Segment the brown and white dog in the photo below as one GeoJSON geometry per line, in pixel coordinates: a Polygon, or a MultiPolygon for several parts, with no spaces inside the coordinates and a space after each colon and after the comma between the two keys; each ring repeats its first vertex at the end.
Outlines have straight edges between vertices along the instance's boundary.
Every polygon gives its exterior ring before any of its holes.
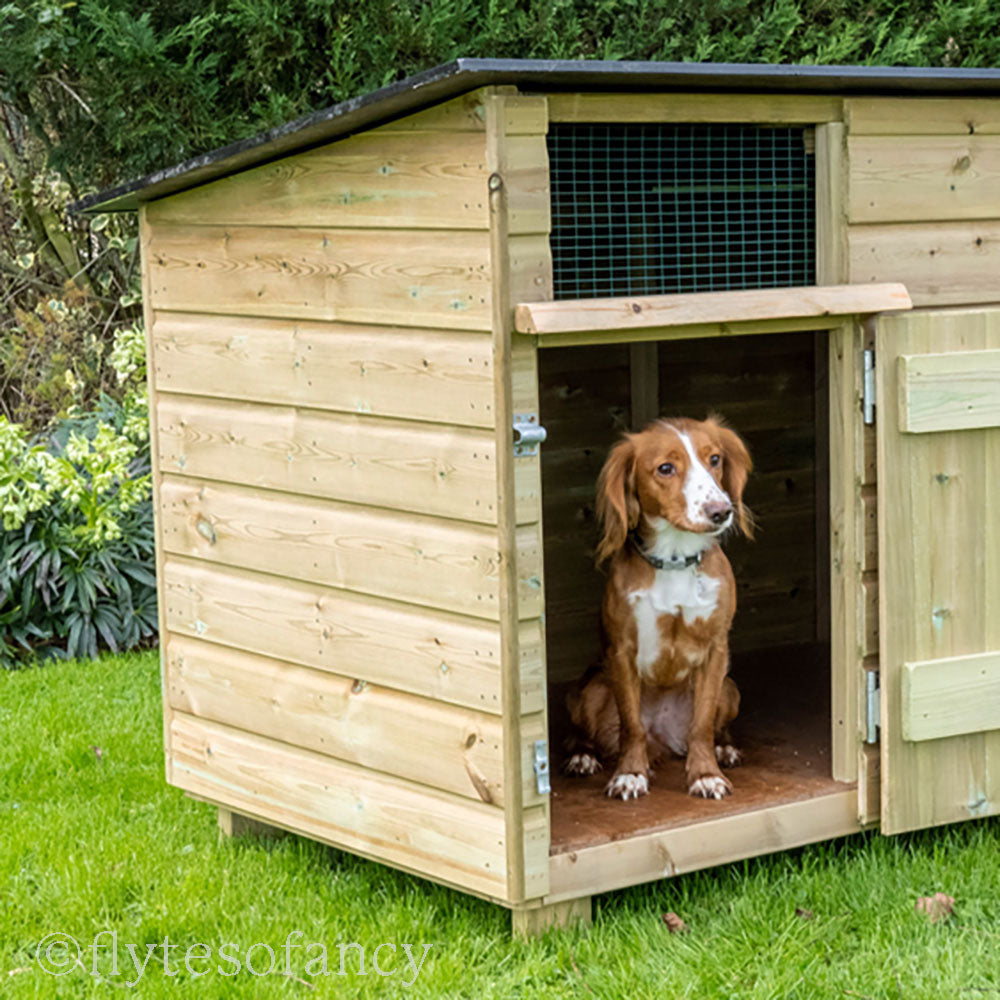
{"type": "Polygon", "coordinates": [[[753,522],[741,499],[753,463],[741,438],[714,416],[700,422],[688,419],[659,420],[621,440],[609,454],[598,480],[597,512],[604,533],[597,550],[598,564],[609,564],[602,611],[604,663],[569,700],[571,719],[578,734],[570,740],[569,774],[591,774],[601,769],[601,760],[618,762],[605,793],[626,800],[649,792],[650,761],[668,750],[686,758],[686,784],[691,795],[720,799],[733,790],[719,767],[739,763],[740,753],[730,745],[727,728],[738,712],[739,692],[727,674],[729,665],[728,634],[736,608],[735,577],[718,541],[735,524],[750,537],[753,522]]]}

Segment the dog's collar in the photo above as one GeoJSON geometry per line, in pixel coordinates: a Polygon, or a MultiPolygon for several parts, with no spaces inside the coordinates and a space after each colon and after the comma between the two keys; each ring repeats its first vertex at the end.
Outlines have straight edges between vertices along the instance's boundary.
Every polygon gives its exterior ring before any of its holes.
{"type": "Polygon", "coordinates": [[[632,530],[628,537],[638,554],[653,567],[658,570],[682,570],[701,563],[703,552],[694,555],[664,559],[649,553],[643,548],[641,540],[636,532],[632,530]]]}

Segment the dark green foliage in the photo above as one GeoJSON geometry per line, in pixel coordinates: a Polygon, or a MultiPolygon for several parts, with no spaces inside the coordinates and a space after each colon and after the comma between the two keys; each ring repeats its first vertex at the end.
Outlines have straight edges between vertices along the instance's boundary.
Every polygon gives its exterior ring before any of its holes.
{"type": "MultiPolygon", "coordinates": [[[[10,668],[33,658],[95,657],[100,649],[127,650],[147,643],[156,636],[157,612],[152,504],[148,498],[149,448],[145,443],[130,461],[121,464],[111,489],[104,490],[97,501],[114,525],[112,532],[88,529],[84,506],[54,492],[46,505],[28,514],[18,526],[0,530],[0,668],[10,668]],[[146,488],[137,493],[138,482],[146,488]],[[125,500],[130,490],[134,499],[125,500]]],[[[48,437],[46,450],[55,457],[65,454],[72,435],[97,443],[103,428],[124,431],[128,417],[125,408],[105,395],[95,411],[60,422],[48,437]]],[[[78,465],[75,474],[81,486],[91,485],[92,476],[78,465]]]]}
{"type": "Polygon", "coordinates": [[[682,5],[650,0],[253,0],[138,2],[134,0],[86,0],[61,6],[46,0],[0,6],[0,99],[19,108],[35,133],[46,136],[51,165],[60,168],[79,193],[162,166],[459,56],[980,66],[1000,65],[1000,6],[987,0],[960,2],[921,0],[903,5],[891,0],[778,0],[749,4],[739,0],[700,0],[682,5]]]}
{"type": "Polygon", "coordinates": [[[99,649],[128,650],[155,637],[157,612],[153,556],[152,510],[148,500],[121,520],[122,538],[97,548],[75,544],[49,510],[27,520],[20,530],[0,533],[0,667],[12,667],[30,657],[80,658],[97,656],[99,649]]]}

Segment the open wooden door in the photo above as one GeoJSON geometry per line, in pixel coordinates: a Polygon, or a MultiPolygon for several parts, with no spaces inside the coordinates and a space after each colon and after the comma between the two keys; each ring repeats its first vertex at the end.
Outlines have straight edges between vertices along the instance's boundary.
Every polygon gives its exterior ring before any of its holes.
{"type": "Polygon", "coordinates": [[[882,830],[889,833],[1000,813],[1000,306],[879,317],[876,342],[881,724],[882,830]]]}

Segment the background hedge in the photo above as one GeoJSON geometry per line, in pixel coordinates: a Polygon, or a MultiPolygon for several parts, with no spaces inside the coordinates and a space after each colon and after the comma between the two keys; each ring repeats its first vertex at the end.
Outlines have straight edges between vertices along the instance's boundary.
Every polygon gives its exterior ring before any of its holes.
{"type": "Polygon", "coordinates": [[[135,502],[148,472],[148,441],[124,429],[135,417],[136,380],[121,379],[111,358],[139,327],[139,278],[134,220],[128,216],[67,217],[66,205],[88,193],[162,167],[459,56],[974,66],[1000,66],[1000,5],[993,0],[917,0],[903,4],[895,0],[686,0],[312,0],[0,0],[0,422],[0,506],[7,526],[0,528],[0,662],[13,662],[28,647],[63,653],[146,640],[152,627],[149,504],[135,502]],[[115,515],[121,536],[80,535],[87,518],[73,499],[89,490],[115,515]],[[78,486],[37,492],[56,461],[78,486]],[[27,454],[41,456],[37,483],[24,480],[27,454]],[[131,439],[136,452],[123,462],[123,437],[131,439]],[[99,490],[89,465],[102,470],[99,490]],[[64,448],[74,427],[78,444],[64,448]],[[81,572],[81,587],[65,581],[81,572]]]}
{"type": "Polygon", "coordinates": [[[485,0],[99,0],[62,3],[24,1],[0,7],[0,95],[34,134],[44,135],[47,165],[58,169],[79,192],[148,171],[459,56],[980,66],[1000,65],[1000,6],[993,0],[955,3],[941,0],[774,0],[764,3],[741,0],[485,0]]]}

